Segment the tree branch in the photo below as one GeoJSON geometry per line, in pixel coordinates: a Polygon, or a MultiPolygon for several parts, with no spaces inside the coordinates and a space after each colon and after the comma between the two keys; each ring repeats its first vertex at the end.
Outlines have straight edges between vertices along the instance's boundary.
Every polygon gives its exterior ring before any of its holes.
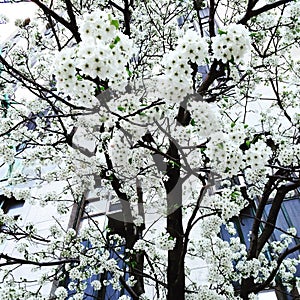
{"type": "MultiPolygon", "coordinates": [[[[238,24],[241,24],[246,25],[250,18],[257,16],[272,9],[279,7],[281,5],[286,4],[290,2],[293,2],[293,0],[282,0],[275,2],[268,4],[267,4],[260,8],[255,10],[253,10],[251,9],[255,6],[250,6],[245,15],[239,20],[238,24]]],[[[254,4],[256,4],[255,2],[254,4]]]]}
{"type": "Polygon", "coordinates": [[[74,16],[71,4],[69,0],[65,0],[67,6],[67,10],[70,18],[70,22],[69,22],[62,17],[57,14],[56,12],[49,8],[39,0],[30,0],[33,2],[42,9],[45,14],[50,16],[54,18],[56,21],[60,23],[68,29],[70,30],[78,44],[81,40],[80,36],[76,22],[75,16],[74,16]]]}
{"type": "Polygon", "coordinates": [[[30,260],[13,257],[3,253],[0,254],[0,259],[4,259],[7,261],[4,263],[0,263],[0,267],[5,266],[18,264],[27,265],[34,265],[42,267],[43,266],[56,266],[68,263],[79,263],[79,260],[77,259],[69,259],[54,261],[45,262],[35,261],[30,261],[30,260]]]}
{"type": "Polygon", "coordinates": [[[261,284],[256,286],[253,290],[254,293],[256,293],[265,289],[273,280],[277,274],[280,267],[283,261],[288,255],[293,253],[300,249],[300,244],[299,244],[295,246],[289,249],[288,249],[279,256],[277,260],[277,264],[276,268],[272,271],[267,279],[261,284]]]}
{"type": "Polygon", "coordinates": [[[300,180],[297,181],[299,182],[294,183],[290,183],[280,187],[278,189],[274,199],[273,199],[271,208],[264,228],[263,231],[258,239],[256,253],[257,257],[261,251],[273,232],[280,209],[285,196],[288,192],[297,188],[300,186],[300,180]]]}

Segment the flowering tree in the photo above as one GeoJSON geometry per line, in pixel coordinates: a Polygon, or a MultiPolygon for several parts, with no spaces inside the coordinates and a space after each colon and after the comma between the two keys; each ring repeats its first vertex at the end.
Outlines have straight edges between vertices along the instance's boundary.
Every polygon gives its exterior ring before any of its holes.
{"type": "Polygon", "coordinates": [[[284,200],[293,198],[299,187],[299,63],[298,58],[300,1],[210,1],[208,6],[205,1],[118,1],[103,0],[93,1],[48,1],[32,0],[39,8],[36,20],[19,21],[19,41],[16,45],[9,41],[4,45],[0,60],[1,66],[0,83],[2,96],[0,146],[2,165],[11,169],[20,161],[23,167],[9,178],[2,189],[6,197],[25,201],[37,206],[55,205],[58,214],[67,215],[72,210],[85,217],[89,225],[78,231],[78,222],[66,229],[58,222],[53,225],[48,236],[41,236],[33,223],[20,226],[20,222],[1,210],[1,242],[12,240],[21,254],[0,253],[3,287],[1,297],[9,295],[15,299],[50,299],[40,288],[32,289],[24,279],[14,279],[14,270],[23,265],[52,268],[34,280],[41,286],[54,281],[56,289],[49,297],[55,299],[94,297],[86,292],[88,281],[99,298],[105,288],[124,292],[118,299],[253,299],[262,290],[280,284],[291,290],[297,285],[299,238],[295,227],[277,226],[284,200]],[[98,201],[109,201],[121,205],[121,212],[108,216],[108,225],[103,231],[82,199],[85,194],[99,187],[98,201]],[[190,268],[206,263],[208,274],[205,283],[197,281],[190,268]],[[243,242],[238,233],[238,221],[247,219],[249,237],[243,242]],[[45,188],[55,182],[60,182],[60,189],[45,188]],[[279,232],[281,238],[274,240],[274,234],[279,232]],[[154,291],[151,295],[147,292],[152,285],[154,291]]]}

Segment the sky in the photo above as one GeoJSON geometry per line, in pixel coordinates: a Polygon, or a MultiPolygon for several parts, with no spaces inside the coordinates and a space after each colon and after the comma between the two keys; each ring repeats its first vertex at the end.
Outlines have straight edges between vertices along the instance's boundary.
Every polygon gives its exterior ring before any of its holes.
{"type": "Polygon", "coordinates": [[[29,2],[21,2],[19,3],[13,3],[15,4],[7,3],[0,3],[0,15],[4,15],[9,19],[8,23],[4,24],[0,23],[0,44],[1,44],[12,36],[17,30],[16,26],[14,24],[16,19],[25,19],[33,16],[37,6],[33,3],[29,2]]]}

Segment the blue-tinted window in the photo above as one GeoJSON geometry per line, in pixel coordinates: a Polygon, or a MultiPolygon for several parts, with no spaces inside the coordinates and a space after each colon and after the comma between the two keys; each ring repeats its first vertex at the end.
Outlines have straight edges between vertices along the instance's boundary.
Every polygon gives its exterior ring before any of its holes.
{"type": "MultiPolygon", "coordinates": [[[[93,280],[99,280],[104,279],[108,280],[112,279],[113,275],[109,272],[100,276],[100,274],[91,276],[90,278],[84,281],[88,285],[84,292],[83,300],[93,300],[97,299],[106,300],[117,300],[123,295],[131,296],[123,286],[120,290],[115,290],[112,285],[105,286],[101,287],[105,290],[98,291],[94,290],[91,284],[93,280]],[[100,297],[104,294],[104,298],[100,297]],[[100,277],[103,276],[103,278],[100,277]]],[[[122,247],[118,247],[119,251],[117,253],[115,249],[110,249],[110,258],[114,258],[117,262],[119,268],[124,271],[124,281],[128,280],[129,276],[128,272],[125,271],[127,267],[123,259],[119,256],[124,254],[125,247],[123,245],[122,247]]],[[[83,244],[87,249],[93,247],[89,241],[84,241],[83,244]]],[[[67,299],[70,299],[75,293],[75,291],[69,290],[67,299]]],[[[67,286],[71,281],[72,280],[67,280],[67,286]]]]}
{"type": "MultiPolygon", "coordinates": [[[[103,300],[117,300],[123,295],[125,295],[130,296],[130,295],[125,288],[121,288],[121,290],[116,290],[110,285],[106,287],[105,292],[105,299],[103,300]]],[[[111,258],[115,259],[118,263],[118,267],[123,270],[124,270],[124,277],[125,281],[129,278],[129,274],[125,271],[127,267],[123,259],[120,259],[120,255],[124,255],[125,247],[123,246],[118,248],[120,248],[120,251],[116,252],[115,250],[111,250],[110,253],[110,258],[111,258]]],[[[107,280],[109,280],[112,278],[112,274],[109,272],[107,272],[107,280]]]]}
{"type": "MultiPolygon", "coordinates": [[[[287,231],[288,228],[295,227],[299,236],[300,232],[300,223],[299,219],[300,213],[300,201],[299,197],[296,197],[284,200],[281,206],[275,225],[279,229],[275,229],[271,237],[272,241],[279,241],[280,237],[283,233],[283,231],[287,231]]],[[[300,243],[299,239],[293,239],[292,243],[289,246],[290,249],[300,243]]],[[[300,251],[296,251],[288,256],[290,258],[298,258],[300,251]]],[[[268,203],[265,209],[266,217],[269,213],[271,208],[272,203],[268,203]]],[[[298,266],[296,275],[300,277],[300,266],[298,266]]]]}
{"type": "Polygon", "coordinates": [[[227,230],[226,230],[224,225],[222,225],[220,233],[222,239],[229,242],[230,238],[233,237],[238,237],[240,238],[242,243],[246,245],[247,249],[248,249],[250,244],[249,237],[249,232],[251,231],[254,218],[254,212],[252,208],[248,207],[244,209],[243,209],[239,217],[235,217],[231,220],[234,224],[236,231],[236,235],[230,235],[227,230]]]}
{"type": "MultiPolygon", "coordinates": [[[[83,299],[86,300],[93,300],[98,299],[99,293],[99,291],[95,290],[94,289],[91,284],[92,281],[97,280],[101,280],[100,275],[92,275],[91,277],[86,280],[82,281],[87,284],[87,288],[85,289],[83,299]]],[[[92,244],[88,241],[83,241],[82,243],[83,245],[86,249],[91,248],[92,244]]],[[[68,290],[68,297],[67,299],[71,298],[76,292],[77,291],[72,290],[68,290]]],[[[73,281],[69,279],[68,281],[67,279],[67,285],[73,281]]],[[[76,281],[75,283],[77,283],[76,281]]]]}

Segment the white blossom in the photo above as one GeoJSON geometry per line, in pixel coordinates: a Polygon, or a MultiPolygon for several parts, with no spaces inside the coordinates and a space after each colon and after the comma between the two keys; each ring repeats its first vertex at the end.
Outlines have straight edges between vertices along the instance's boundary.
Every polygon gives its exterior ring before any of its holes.
{"type": "Polygon", "coordinates": [[[221,60],[225,63],[231,60],[238,64],[238,63],[243,62],[246,56],[250,51],[250,39],[248,30],[242,25],[238,24],[231,24],[223,28],[219,29],[219,34],[215,37],[212,38],[213,44],[212,42],[212,46],[214,53],[214,57],[221,60]]]}
{"type": "Polygon", "coordinates": [[[68,295],[68,294],[67,290],[63,287],[61,286],[57,288],[55,292],[55,297],[56,295],[57,299],[61,299],[61,300],[65,299],[68,295]]]}

